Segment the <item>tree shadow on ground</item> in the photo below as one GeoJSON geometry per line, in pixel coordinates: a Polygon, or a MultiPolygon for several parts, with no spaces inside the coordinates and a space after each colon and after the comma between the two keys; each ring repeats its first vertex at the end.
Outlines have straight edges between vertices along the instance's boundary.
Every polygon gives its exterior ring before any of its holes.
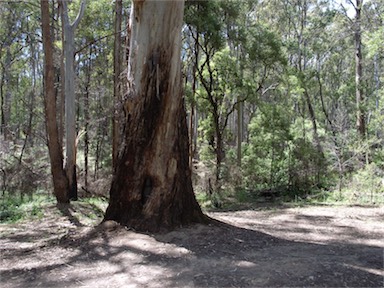
{"type": "MultiPolygon", "coordinates": [[[[106,286],[117,287],[260,287],[379,287],[383,285],[383,276],[379,274],[383,266],[383,251],[381,247],[341,243],[321,244],[291,241],[275,237],[256,230],[242,228],[216,221],[208,225],[196,225],[164,234],[152,235],[137,233],[118,226],[94,228],[80,237],[71,235],[64,237],[57,243],[42,247],[37,251],[27,251],[23,261],[30,261],[32,265],[18,268],[6,267],[1,270],[1,280],[5,287],[60,287],[87,286],[102,287],[106,286]],[[60,261],[49,259],[37,263],[33,263],[38,257],[59,257],[60,261]]],[[[11,252],[5,256],[20,261],[18,251],[11,252]]]]}
{"type": "Polygon", "coordinates": [[[58,203],[56,206],[63,216],[67,217],[70,222],[71,223],[76,226],[79,227],[85,226],[79,221],[79,219],[73,215],[74,210],[73,206],[69,203],[58,203]]]}
{"type": "MultiPolygon", "coordinates": [[[[195,261],[199,262],[197,277],[194,281],[195,286],[212,287],[210,286],[223,287],[233,286],[238,287],[249,287],[260,286],[267,287],[288,286],[292,287],[315,286],[338,287],[342,286],[357,287],[377,287],[383,284],[383,277],[377,273],[383,266],[382,248],[363,245],[356,245],[336,243],[326,245],[304,242],[299,242],[282,239],[257,231],[220,223],[211,229],[207,227],[197,234],[187,232],[185,238],[178,237],[177,233],[158,237],[160,240],[184,247],[192,252],[196,257],[195,261]],[[210,259],[206,262],[200,260],[202,259],[210,259]]],[[[195,275],[196,271],[187,271],[183,274],[195,275]]],[[[180,279],[189,278],[181,274],[180,279]]]]}
{"type": "Polygon", "coordinates": [[[77,227],[84,227],[85,225],[80,221],[79,216],[85,218],[90,218],[90,216],[101,218],[104,214],[104,211],[99,208],[98,206],[91,203],[83,204],[85,203],[76,203],[76,205],[72,205],[71,203],[58,203],[56,206],[62,215],[63,216],[67,218],[70,222],[71,223],[77,227]]]}

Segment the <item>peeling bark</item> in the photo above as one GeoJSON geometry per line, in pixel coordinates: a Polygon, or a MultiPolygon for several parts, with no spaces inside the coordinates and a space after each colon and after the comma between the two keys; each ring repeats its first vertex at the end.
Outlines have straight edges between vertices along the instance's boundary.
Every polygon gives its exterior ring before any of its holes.
{"type": "Polygon", "coordinates": [[[125,128],[122,149],[119,153],[110,192],[110,201],[104,220],[114,220],[121,224],[143,231],[159,231],[206,220],[194,196],[188,157],[188,133],[185,110],[182,95],[181,67],[180,63],[181,31],[184,5],[184,1],[134,1],[130,19],[131,25],[130,51],[128,69],[128,93],[125,100],[125,128]]]}

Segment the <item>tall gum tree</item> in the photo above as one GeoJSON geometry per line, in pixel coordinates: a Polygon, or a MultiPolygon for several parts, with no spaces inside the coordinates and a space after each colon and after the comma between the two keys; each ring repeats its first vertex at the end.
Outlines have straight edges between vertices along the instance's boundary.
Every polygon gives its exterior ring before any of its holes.
{"type": "Polygon", "coordinates": [[[121,83],[120,79],[121,69],[121,63],[122,59],[121,54],[121,42],[122,13],[122,0],[116,0],[115,6],[115,10],[114,33],[115,33],[114,48],[113,55],[114,53],[114,73],[113,77],[114,81],[114,85],[113,89],[114,93],[114,113],[112,119],[112,131],[113,135],[112,140],[112,155],[113,165],[114,167],[116,162],[118,151],[118,147],[120,130],[119,123],[119,105],[118,105],[121,101],[121,83]]]}
{"type": "Polygon", "coordinates": [[[41,10],[42,32],[44,55],[44,98],[46,121],[46,127],[48,139],[48,145],[51,167],[51,171],[53,179],[54,193],[58,203],[65,203],[69,202],[68,193],[68,181],[63,166],[63,159],[62,148],[59,139],[59,135],[56,117],[56,101],[54,84],[55,80],[53,58],[53,49],[52,38],[50,34],[50,25],[49,2],[44,0],[41,0],[41,10]]]}
{"type": "Polygon", "coordinates": [[[65,127],[66,148],[65,169],[69,183],[69,198],[77,201],[77,188],[76,165],[76,113],[75,90],[75,72],[74,67],[75,63],[74,40],[74,35],[75,31],[78,26],[80,21],[84,14],[85,6],[85,0],[82,0],[79,12],[75,20],[71,24],[68,14],[68,5],[66,0],[61,0],[62,8],[62,14],[64,41],[64,57],[65,61],[64,70],[64,83],[65,105],[65,127]]]}
{"type": "Polygon", "coordinates": [[[104,220],[114,220],[123,225],[142,231],[157,231],[206,220],[194,196],[188,160],[188,133],[185,109],[182,96],[181,63],[180,55],[181,47],[181,29],[183,21],[184,1],[157,1],[135,0],[133,4],[130,20],[131,33],[128,72],[128,92],[124,103],[126,115],[124,133],[110,190],[110,200],[104,220]]]}
{"type": "Polygon", "coordinates": [[[362,81],[363,71],[362,64],[363,62],[361,33],[362,35],[361,26],[361,15],[363,0],[356,0],[355,5],[352,0],[348,1],[354,6],[356,12],[355,21],[354,33],[355,47],[355,75],[356,93],[357,119],[356,124],[358,133],[360,134],[361,139],[364,139],[366,135],[366,125],[364,107],[364,101],[365,101],[363,92],[362,81]]]}

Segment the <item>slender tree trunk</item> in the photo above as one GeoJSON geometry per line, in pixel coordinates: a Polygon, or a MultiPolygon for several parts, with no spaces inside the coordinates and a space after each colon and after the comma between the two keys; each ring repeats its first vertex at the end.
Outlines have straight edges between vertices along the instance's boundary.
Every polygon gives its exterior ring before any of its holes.
{"type": "Polygon", "coordinates": [[[5,80],[4,76],[5,72],[5,68],[3,66],[2,68],[1,78],[0,85],[0,98],[1,96],[0,107],[1,116],[0,127],[0,134],[4,135],[5,137],[5,103],[4,86],[5,80]]]}
{"type": "Polygon", "coordinates": [[[39,56],[39,50],[36,50],[36,41],[35,36],[32,36],[30,40],[31,40],[30,49],[31,49],[31,53],[32,79],[32,91],[29,104],[30,106],[30,111],[27,130],[27,134],[29,138],[29,142],[32,147],[33,145],[33,125],[34,111],[35,105],[36,91],[37,75],[36,75],[38,67],[39,56]]]}
{"type": "Polygon", "coordinates": [[[45,0],[41,0],[41,13],[42,25],[43,45],[45,57],[44,60],[44,85],[46,125],[48,140],[48,147],[51,165],[51,171],[53,179],[54,193],[58,203],[65,203],[69,202],[68,193],[68,180],[63,169],[63,159],[62,148],[59,141],[58,129],[56,119],[56,104],[54,82],[53,48],[50,32],[49,2],[45,0]]]}
{"type": "Polygon", "coordinates": [[[1,125],[4,137],[4,140],[10,140],[10,129],[9,124],[11,109],[11,93],[9,88],[7,88],[11,86],[10,81],[9,68],[11,64],[11,58],[9,45],[6,49],[5,64],[4,75],[3,76],[5,87],[3,91],[2,107],[2,112],[1,125]]]}
{"type": "Polygon", "coordinates": [[[192,172],[193,159],[195,155],[196,144],[195,139],[196,136],[195,131],[197,127],[195,126],[197,125],[196,120],[195,120],[197,116],[195,112],[196,112],[196,105],[195,101],[197,84],[197,76],[196,72],[198,65],[199,58],[199,54],[198,35],[195,39],[194,48],[194,64],[192,68],[192,99],[191,106],[190,125],[189,130],[190,134],[189,136],[190,144],[189,142],[190,148],[189,152],[190,160],[189,158],[190,168],[192,172]]]}
{"type": "Polygon", "coordinates": [[[121,82],[120,78],[121,74],[121,38],[122,16],[122,0],[116,0],[115,7],[115,19],[114,30],[115,34],[114,49],[114,113],[112,119],[112,158],[113,166],[115,168],[118,151],[120,140],[120,129],[119,118],[121,107],[121,82]]]}
{"type": "Polygon", "coordinates": [[[310,118],[312,123],[313,131],[313,136],[317,151],[318,151],[318,155],[316,167],[317,171],[317,181],[319,185],[321,173],[323,169],[322,165],[324,156],[323,150],[318,133],[316,116],[315,111],[313,107],[312,101],[307,87],[307,82],[306,78],[305,73],[307,69],[307,42],[305,38],[305,31],[308,25],[307,20],[309,5],[307,1],[303,1],[301,4],[300,27],[300,31],[298,36],[299,58],[299,69],[302,85],[304,89],[304,100],[307,107],[310,118]]]}
{"type": "Polygon", "coordinates": [[[318,132],[317,125],[316,116],[312,103],[310,96],[306,88],[304,88],[304,93],[307,106],[311,120],[313,129],[313,135],[318,153],[319,153],[318,157],[317,166],[319,174],[322,169],[321,165],[322,166],[324,155],[323,147],[322,147],[318,132]]]}
{"type": "Polygon", "coordinates": [[[75,74],[74,69],[74,48],[73,29],[66,23],[64,23],[64,35],[65,73],[64,87],[65,95],[65,137],[66,149],[65,168],[69,182],[70,194],[70,199],[77,200],[77,190],[76,167],[76,110],[74,82],[74,78],[75,74]]]}
{"type": "MultiPolygon", "coordinates": [[[[28,104],[26,108],[29,112],[28,118],[28,122],[27,126],[24,130],[24,134],[25,136],[24,140],[19,159],[19,163],[21,163],[26,147],[27,149],[28,142],[32,148],[33,144],[32,130],[35,103],[36,83],[36,53],[34,45],[35,40],[33,35],[31,35],[28,40],[30,44],[30,49],[31,53],[30,57],[30,61],[32,72],[32,77],[31,90],[29,94],[29,99],[28,104]]],[[[27,25],[27,30],[29,30],[28,23],[27,25]]]]}
{"type": "Polygon", "coordinates": [[[240,168],[242,164],[242,150],[243,130],[243,102],[239,101],[237,105],[238,106],[237,109],[237,163],[240,168]]]}
{"type": "Polygon", "coordinates": [[[213,123],[214,127],[215,139],[212,139],[210,144],[214,151],[215,151],[216,161],[215,184],[215,192],[220,193],[221,188],[220,184],[221,176],[222,164],[224,157],[224,150],[223,135],[220,123],[220,118],[218,104],[211,93],[207,91],[208,93],[208,98],[210,102],[212,109],[213,123]]]}
{"type": "Polygon", "coordinates": [[[194,126],[195,108],[195,104],[193,103],[191,103],[191,108],[189,120],[189,140],[190,138],[189,145],[189,166],[192,172],[193,161],[194,155],[194,144],[192,140],[193,138],[194,140],[194,126]]]}
{"type": "MultiPolygon", "coordinates": [[[[64,132],[64,128],[65,100],[65,59],[64,50],[63,48],[60,57],[60,69],[58,72],[59,75],[58,78],[60,82],[60,96],[58,100],[59,105],[58,109],[59,133],[59,140],[61,145],[63,146],[64,132]]],[[[58,13],[63,16],[63,7],[60,0],[59,0],[58,5],[58,13]]],[[[63,42],[64,40],[64,29],[61,29],[61,38],[63,42]]]]}
{"type": "MultiPolygon", "coordinates": [[[[378,54],[375,54],[374,59],[374,71],[375,89],[375,107],[377,111],[379,108],[380,98],[379,94],[381,82],[380,77],[381,73],[379,63],[378,54]]],[[[378,130],[377,132],[376,131],[378,137],[378,130]]]]}
{"type": "Polygon", "coordinates": [[[356,0],[356,4],[355,8],[356,12],[355,25],[355,67],[356,71],[355,74],[356,96],[357,116],[357,120],[356,124],[358,133],[359,133],[361,138],[364,139],[366,132],[365,118],[364,105],[364,99],[362,83],[362,76],[363,72],[362,67],[363,58],[362,53],[361,28],[361,12],[363,0],[356,0]]]}
{"type": "Polygon", "coordinates": [[[167,229],[196,222],[203,222],[205,218],[195,198],[192,187],[191,174],[188,164],[188,132],[185,109],[183,104],[180,56],[184,1],[157,1],[135,0],[133,4],[131,15],[131,36],[128,72],[128,93],[125,105],[126,114],[123,151],[119,154],[110,192],[110,201],[104,220],[114,220],[124,225],[132,227],[138,230],[157,231],[163,228],[167,229]]]}
{"type": "Polygon", "coordinates": [[[85,132],[84,137],[84,182],[85,190],[88,191],[88,177],[89,165],[88,161],[89,147],[89,124],[90,120],[89,111],[89,90],[91,78],[92,54],[92,46],[91,44],[89,51],[88,62],[87,64],[85,90],[84,97],[83,102],[84,100],[84,128],[85,132]]]}
{"type": "Polygon", "coordinates": [[[215,192],[219,194],[220,194],[221,190],[221,186],[222,164],[225,157],[224,152],[223,133],[221,128],[218,107],[217,103],[216,102],[213,106],[214,128],[215,126],[216,141],[215,145],[216,145],[215,149],[216,157],[216,167],[215,192]]]}
{"type": "Polygon", "coordinates": [[[81,1],[81,7],[78,15],[73,23],[70,23],[68,13],[67,1],[63,0],[61,2],[63,10],[62,11],[62,15],[64,38],[64,43],[63,47],[64,51],[65,67],[64,79],[65,85],[64,84],[65,94],[65,122],[66,130],[65,128],[66,140],[66,154],[65,169],[69,183],[69,197],[73,200],[77,200],[77,184],[76,161],[76,117],[75,84],[74,55],[75,57],[74,48],[74,33],[84,13],[85,5],[85,1],[81,1]]]}
{"type": "MultiPolygon", "coordinates": [[[[241,167],[242,163],[242,146],[244,131],[244,102],[242,101],[240,96],[238,96],[237,101],[238,101],[236,109],[237,109],[237,161],[238,167],[241,167]]],[[[237,45],[237,50],[233,52],[236,54],[237,64],[239,66],[240,70],[240,75],[241,79],[244,77],[243,50],[241,45],[237,45]]]]}

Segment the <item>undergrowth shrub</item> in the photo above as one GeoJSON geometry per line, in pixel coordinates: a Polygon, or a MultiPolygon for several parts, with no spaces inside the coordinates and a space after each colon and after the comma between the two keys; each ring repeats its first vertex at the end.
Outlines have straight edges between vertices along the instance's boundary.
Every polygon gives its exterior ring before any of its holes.
{"type": "Polygon", "coordinates": [[[20,146],[14,145],[16,149],[7,151],[9,153],[0,153],[1,173],[0,189],[3,197],[9,196],[13,197],[17,195],[21,197],[27,196],[30,197],[37,191],[42,190],[46,190],[51,185],[49,167],[49,161],[45,146],[36,146],[29,149],[21,156],[20,146]]]}
{"type": "Polygon", "coordinates": [[[384,204],[384,171],[378,167],[375,163],[371,163],[366,166],[350,176],[349,180],[345,186],[340,192],[340,201],[345,201],[349,203],[366,204],[384,204]]]}
{"type": "Polygon", "coordinates": [[[0,222],[4,222],[6,223],[37,218],[43,218],[44,213],[43,205],[49,203],[53,203],[54,199],[51,197],[46,197],[48,195],[36,194],[31,198],[23,198],[18,196],[6,195],[2,199],[0,203],[0,222]]]}

